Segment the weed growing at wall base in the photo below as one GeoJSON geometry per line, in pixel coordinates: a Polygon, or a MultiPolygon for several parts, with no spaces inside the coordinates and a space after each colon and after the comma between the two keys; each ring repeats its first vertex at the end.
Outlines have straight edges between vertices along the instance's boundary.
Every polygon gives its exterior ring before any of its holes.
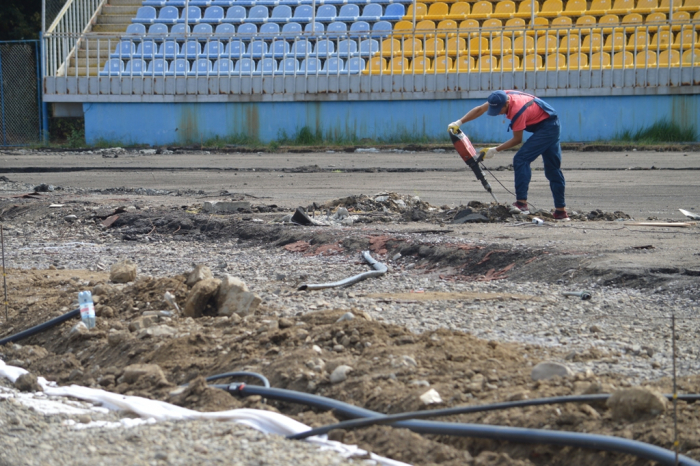
{"type": "Polygon", "coordinates": [[[613,140],[625,142],[632,142],[646,144],[676,142],[692,142],[697,141],[698,135],[696,130],[688,125],[684,127],[674,122],[667,120],[661,120],[648,127],[642,128],[636,131],[626,130],[616,136],[613,140]]]}

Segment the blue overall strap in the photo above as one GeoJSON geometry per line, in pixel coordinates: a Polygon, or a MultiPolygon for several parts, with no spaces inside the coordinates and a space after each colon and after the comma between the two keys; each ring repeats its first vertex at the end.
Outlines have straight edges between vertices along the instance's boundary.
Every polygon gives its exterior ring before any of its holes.
{"type": "Polygon", "coordinates": [[[535,102],[535,100],[534,99],[524,104],[521,108],[512,119],[510,124],[508,125],[507,132],[511,131],[513,125],[529,106],[535,102]]]}
{"type": "Polygon", "coordinates": [[[537,103],[540,108],[551,117],[553,116],[557,116],[556,110],[548,104],[542,100],[537,97],[523,92],[515,91],[506,91],[507,94],[515,94],[527,96],[534,99],[523,106],[520,110],[514,117],[509,125],[507,130],[508,132],[511,130],[512,126],[518,118],[524,111],[528,107],[534,102],[537,103]]]}

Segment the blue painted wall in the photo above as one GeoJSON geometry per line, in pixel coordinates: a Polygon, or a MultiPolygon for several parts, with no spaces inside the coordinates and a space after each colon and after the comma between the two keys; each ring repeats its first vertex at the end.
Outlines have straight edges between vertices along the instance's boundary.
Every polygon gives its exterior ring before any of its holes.
{"type": "MultiPolygon", "coordinates": [[[[284,133],[292,138],[302,127],[307,126],[314,132],[319,130],[329,138],[369,138],[394,141],[406,135],[445,138],[447,125],[484,100],[427,100],[336,102],[197,103],[84,103],[86,138],[89,145],[103,140],[125,144],[149,144],[154,145],[200,143],[216,137],[225,138],[232,135],[245,135],[266,142],[277,139],[284,133]]],[[[562,141],[574,142],[611,139],[624,130],[636,130],[665,119],[698,129],[700,118],[700,95],[666,96],[559,97],[546,99],[558,111],[562,124],[562,141]]],[[[484,116],[462,127],[474,142],[504,141],[510,137],[505,118],[484,116]]]]}

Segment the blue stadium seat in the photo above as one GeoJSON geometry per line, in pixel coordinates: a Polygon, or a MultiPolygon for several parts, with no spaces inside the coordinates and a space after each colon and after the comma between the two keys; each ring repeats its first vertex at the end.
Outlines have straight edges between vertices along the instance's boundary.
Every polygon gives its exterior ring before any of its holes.
{"type": "Polygon", "coordinates": [[[337,57],[330,57],[324,63],[322,71],[327,74],[342,74],[345,65],[343,60],[337,57]]]}
{"type": "Polygon", "coordinates": [[[272,7],[278,6],[280,4],[280,0],[254,0],[254,4],[257,5],[272,7]]]}
{"type": "Polygon", "coordinates": [[[207,75],[211,73],[212,69],[212,62],[207,58],[199,58],[193,63],[191,71],[188,74],[192,76],[201,75],[207,75]]]}
{"type": "Polygon", "coordinates": [[[291,6],[289,7],[294,7],[298,6],[302,4],[302,0],[280,0],[279,4],[282,5],[291,6]]]}
{"type": "Polygon", "coordinates": [[[215,30],[215,34],[220,35],[231,35],[235,34],[235,27],[233,24],[223,23],[218,25],[217,25],[215,30]]]}
{"type": "Polygon", "coordinates": [[[146,0],[142,2],[142,6],[147,7],[145,6],[156,7],[162,7],[166,5],[166,0],[146,0]]]}
{"type": "MultiPolygon", "coordinates": [[[[193,35],[194,34],[209,35],[213,34],[213,30],[211,24],[196,24],[192,30],[193,35]]],[[[206,40],[206,38],[199,38],[199,40],[206,40]]]]}
{"type": "Polygon", "coordinates": [[[258,61],[257,66],[255,72],[256,75],[271,75],[277,73],[278,67],[277,61],[273,58],[264,58],[258,61]]]}
{"type": "Polygon", "coordinates": [[[339,22],[337,21],[328,25],[327,30],[328,33],[343,33],[347,32],[347,24],[343,22],[339,22]]]}
{"type": "MultiPolygon", "coordinates": [[[[324,3],[324,4],[331,5],[341,5],[341,6],[349,2],[347,1],[349,0],[325,0],[324,3]]],[[[308,0],[302,0],[304,1],[308,4],[308,0]]]]}
{"type": "Polygon", "coordinates": [[[335,44],[332,40],[328,39],[324,39],[317,41],[314,50],[314,55],[323,58],[328,56],[334,54],[335,50],[335,44]]]}
{"type": "Polygon", "coordinates": [[[310,57],[302,60],[299,70],[300,72],[310,74],[316,74],[322,70],[321,62],[318,58],[314,57],[310,57]]]}
{"type": "Polygon", "coordinates": [[[299,68],[299,64],[297,59],[290,57],[288,57],[280,62],[278,70],[280,74],[285,74],[289,75],[298,73],[299,68]]]}
{"type": "MultiPolygon", "coordinates": [[[[164,36],[168,34],[169,32],[167,25],[163,24],[153,24],[149,26],[148,30],[148,34],[151,35],[160,35],[164,36]]],[[[155,40],[161,40],[164,38],[159,38],[155,40]]]]}
{"type": "Polygon", "coordinates": [[[362,72],[365,68],[365,59],[358,57],[353,57],[348,60],[346,64],[346,73],[351,74],[358,74],[362,72]]]}
{"type": "Polygon", "coordinates": [[[349,39],[344,39],[339,42],[338,47],[338,56],[346,58],[355,55],[357,52],[357,42],[353,40],[349,39]]]}
{"type": "Polygon", "coordinates": [[[184,58],[193,59],[198,57],[202,52],[202,48],[201,43],[195,40],[187,40],[183,45],[177,58],[184,58]]]}
{"type": "Polygon", "coordinates": [[[146,34],[146,29],[144,24],[136,23],[128,25],[125,34],[129,34],[140,35],[146,34]]]}
{"type": "Polygon", "coordinates": [[[305,25],[304,30],[305,32],[310,33],[316,34],[318,35],[323,34],[325,28],[323,23],[318,23],[320,22],[312,23],[310,22],[305,25]],[[314,28],[313,30],[311,29],[314,28]]]}
{"type": "Polygon", "coordinates": [[[241,23],[245,20],[247,13],[243,6],[233,6],[227,9],[225,18],[223,20],[224,22],[235,23],[241,23]]]}
{"type": "Polygon", "coordinates": [[[256,25],[252,23],[244,23],[239,26],[238,31],[239,34],[255,34],[259,31],[258,30],[256,25]]]}
{"type": "Polygon", "coordinates": [[[357,5],[350,4],[346,4],[342,6],[338,15],[335,21],[352,22],[355,22],[360,15],[360,11],[357,5]]]}
{"type": "Polygon", "coordinates": [[[337,10],[335,6],[331,5],[322,5],[317,9],[316,16],[316,21],[325,22],[329,23],[335,21],[337,14],[337,10]]]}
{"type": "Polygon", "coordinates": [[[269,21],[274,22],[285,23],[289,22],[292,15],[292,11],[290,7],[285,5],[279,5],[274,8],[270,17],[269,21]]]}
{"type": "Polygon", "coordinates": [[[185,76],[189,73],[190,69],[190,65],[188,60],[183,58],[179,58],[172,61],[167,72],[166,71],[166,76],[185,76]]]}
{"type": "Polygon", "coordinates": [[[253,40],[248,47],[248,51],[247,56],[258,59],[261,58],[267,54],[268,48],[267,43],[261,40],[253,40]]]}
{"type": "Polygon", "coordinates": [[[287,35],[298,34],[302,32],[302,28],[300,24],[296,23],[292,22],[294,23],[288,23],[284,25],[282,29],[282,33],[283,35],[287,35]]]}
{"type": "Polygon", "coordinates": [[[252,75],[255,69],[255,61],[249,58],[244,58],[237,61],[234,68],[233,73],[234,75],[238,74],[243,75],[252,75]]]}
{"type": "Polygon", "coordinates": [[[232,40],[225,45],[225,49],[222,55],[223,56],[234,58],[244,57],[246,52],[245,51],[245,43],[240,40],[232,40]]]}
{"type": "Polygon", "coordinates": [[[370,22],[374,22],[379,21],[383,14],[383,10],[381,5],[374,3],[376,4],[370,4],[365,6],[362,13],[362,16],[359,17],[359,20],[370,22]]]}
{"type": "Polygon", "coordinates": [[[202,53],[203,56],[213,59],[217,58],[224,53],[224,44],[217,40],[211,40],[205,44],[202,53]]]}
{"type": "Polygon", "coordinates": [[[117,76],[121,74],[124,70],[124,62],[120,59],[113,59],[108,60],[105,64],[103,70],[100,72],[100,76],[117,76]]]}
{"type": "MultiPolygon", "coordinates": [[[[155,8],[149,6],[145,6],[138,9],[136,17],[132,19],[133,24],[134,23],[151,24],[155,22],[157,17],[155,8]]],[[[177,12],[177,9],[174,10],[177,12]]]]}
{"type": "Polygon", "coordinates": [[[368,23],[364,21],[354,21],[350,26],[350,34],[362,34],[367,33],[371,30],[370,29],[369,23],[368,23]]]}
{"type": "MultiPolygon", "coordinates": [[[[178,21],[179,15],[179,11],[176,7],[172,6],[165,6],[159,11],[158,18],[153,21],[154,22],[162,23],[167,24],[174,24],[178,21]]],[[[151,8],[149,7],[142,7],[145,8],[151,8]]]]}
{"type": "MultiPolygon", "coordinates": [[[[256,5],[249,10],[248,15],[245,21],[249,23],[262,23],[266,22],[269,16],[269,12],[267,6],[258,6],[256,5]]],[[[240,28],[239,31],[240,34],[240,28]]]]}
{"type": "Polygon", "coordinates": [[[392,21],[398,21],[402,19],[405,15],[405,8],[403,4],[397,3],[388,4],[385,10],[384,14],[381,18],[381,20],[392,21]]]}
{"type": "Polygon", "coordinates": [[[375,55],[379,50],[379,42],[374,39],[365,39],[360,42],[359,53],[361,56],[366,57],[371,55],[375,55]]]}
{"type": "Polygon", "coordinates": [[[134,57],[146,59],[152,59],[156,56],[158,48],[156,44],[153,40],[147,40],[138,44],[134,57]]]}
{"type": "MultiPolygon", "coordinates": [[[[201,13],[200,7],[190,6],[187,11],[188,15],[187,16],[187,22],[190,24],[196,24],[200,22],[202,18],[201,13]]],[[[185,12],[183,11],[178,20],[178,22],[183,23],[185,22],[185,12]]]]}
{"type": "Polygon", "coordinates": [[[203,23],[218,24],[222,22],[225,15],[222,7],[218,6],[211,6],[206,9],[203,17],[201,21],[203,23]]]}
{"type": "Polygon", "coordinates": [[[110,56],[113,58],[117,58],[130,59],[133,54],[134,54],[135,50],[135,43],[131,40],[121,40],[116,46],[114,52],[110,56]]]}
{"type": "Polygon", "coordinates": [[[387,21],[378,21],[373,24],[372,29],[372,37],[382,37],[387,36],[391,34],[393,28],[392,24],[387,21]]]}
{"type": "Polygon", "coordinates": [[[287,41],[281,40],[275,40],[271,45],[266,55],[270,57],[280,58],[284,57],[290,53],[290,45],[287,41]]]}
{"type": "Polygon", "coordinates": [[[176,42],[171,40],[167,41],[160,45],[159,49],[156,55],[157,58],[173,59],[179,55],[180,51],[180,45],[176,42]]]}
{"type": "Polygon", "coordinates": [[[212,2],[212,6],[218,6],[225,7],[223,8],[229,7],[237,3],[235,0],[213,0],[212,2]]]}
{"type": "Polygon", "coordinates": [[[176,24],[172,26],[169,36],[176,39],[181,41],[185,39],[185,34],[190,32],[190,26],[183,23],[179,23],[181,24],[176,24]]]}
{"type": "Polygon", "coordinates": [[[294,12],[294,17],[293,15],[292,20],[300,23],[309,22],[312,20],[313,14],[313,8],[309,5],[301,5],[296,8],[294,12]]]}
{"type": "Polygon", "coordinates": [[[228,74],[232,73],[234,66],[232,60],[227,58],[221,58],[214,63],[212,70],[213,74],[228,74]]]}
{"type": "Polygon", "coordinates": [[[189,6],[206,7],[207,7],[211,6],[212,2],[212,0],[189,0],[189,6]]]}
{"type": "Polygon", "coordinates": [[[310,54],[312,51],[312,46],[310,42],[306,39],[302,39],[296,41],[292,44],[290,54],[297,56],[304,56],[308,53],[310,54]]]}
{"type": "Polygon", "coordinates": [[[259,32],[262,34],[279,34],[280,30],[280,28],[279,24],[275,23],[266,23],[261,26],[259,32]]]}
{"type": "Polygon", "coordinates": [[[167,0],[167,3],[166,1],[165,6],[173,6],[181,8],[184,8],[186,5],[186,0],[167,0]]]}
{"type": "Polygon", "coordinates": [[[149,62],[147,70],[145,74],[149,76],[164,76],[168,66],[168,62],[163,59],[154,59],[149,62]]]}

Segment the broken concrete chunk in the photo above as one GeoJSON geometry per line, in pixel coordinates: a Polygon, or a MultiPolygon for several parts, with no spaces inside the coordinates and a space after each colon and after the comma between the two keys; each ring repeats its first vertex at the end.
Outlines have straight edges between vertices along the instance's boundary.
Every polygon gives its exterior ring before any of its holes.
{"type": "Polygon", "coordinates": [[[196,265],[194,269],[188,276],[186,281],[186,285],[191,288],[197,283],[202,280],[214,277],[210,268],[204,265],[196,265]]]}
{"type": "Polygon", "coordinates": [[[155,325],[159,320],[158,316],[152,315],[148,315],[146,316],[142,316],[133,320],[128,327],[131,332],[139,332],[139,331],[155,325]]]}
{"type": "Polygon", "coordinates": [[[443,402],[438,392],[434,389],[431,389],[421,395],[420,398],[421,402],[425,405],[438,404],[443,402]]]}
{"type": "Polygon", "coordinates": [[[169,384],[161,368],[156,364],[135,364],[125,367],[123,374],[119,379],[118,382],[132,384],[139,380],[147,380],[153,384],[169,384]]]}
{"type": "Polygon", "coordinates": [[[30,373],[26,373],[19,376],[16,380],[14,384],[17,389],[24,392],[35,392],[44,391],[41,387],[38,382],[37,376],[30,373]]]}
{"type": "Polygon", "coordinates": [[[203,211],[211,213],[236,213],[240,209],[249,210],[251,206],[250,202],[240,201],[206,201],[203,206],[203,211]]]}
{"type": "Polygon", "coordinates": [[[114,264],[110,270],[110,281],[117,283],[125,283],[129,282],[134,281],[137,275],[137,267],[134,263],[127,259],[114,264]]]}
{"type": "Polygon", "coordinates": [[[632,422],[647,418],[655,417],[663,413],[666,409],[668,402],[664,396],[655,391],[640,387],[634,387],[615,391],[605,404],[612,410],[612,418],[617,421],[628,421],[632,422]]]}
{"type": "Polygon", "coordinates": [[[331,383],[335,384],[340,383],[346,380],[348,376],[348,373],[354,369],[352,367],[345,365],[340,365],[333,370],[330,376],[331,383]]]}
{"type": "Polygon", "coordinates": [[[185,302],[184,315],[190,317],[200,317],[210,299],[215,297],[221,283],[221,280],[213,278],[207,278],[196,283],[190,292],[185,302]]]}
{"type": "Polygon", "coordinates": [[[218,314],[229,316],[233,314],[237,314],[242,317],[249,315],[252,311],[258,307],[262,300],[257,294],[250,292],[246,284],[240,279],[227,274],[222,281],[218,291],[217,302],[218,314]]]}
{"type": "Polygon", "coordinates": [[[531,376],[534,381],[551,379],[556,376],[563,377],[571,376],[574,373],[565,365],[553,362],[543,362],[538,364],[532,369],[531,376]]]}

